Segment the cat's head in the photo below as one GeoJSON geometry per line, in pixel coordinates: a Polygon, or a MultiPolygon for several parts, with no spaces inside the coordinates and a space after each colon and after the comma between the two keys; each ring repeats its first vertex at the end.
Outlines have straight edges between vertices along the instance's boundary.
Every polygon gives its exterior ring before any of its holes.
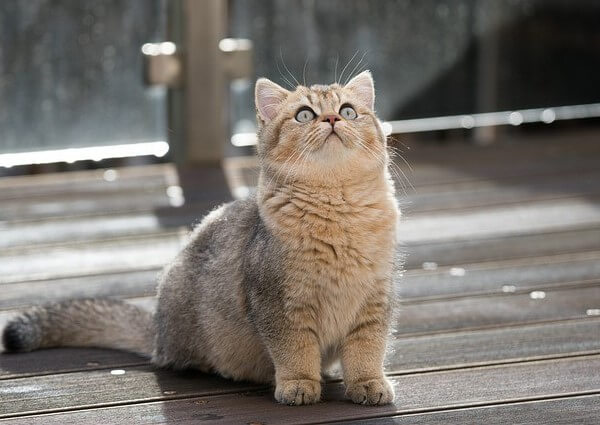
{"type": "Polygon", "coordinates": [[[278,179],[304,181],[331,182],[355,178],[360,179],[385,167],[387,162],[386,139],[374,111],[374,85],[370,71],[364,71],[343,86],[336,83],[329,85],[298,86],[294,91],[289,91],[267,79],[261,78],[256,82],[255,99],[259,127],[258,138],[258,151],[263,168],[278,179]]]}

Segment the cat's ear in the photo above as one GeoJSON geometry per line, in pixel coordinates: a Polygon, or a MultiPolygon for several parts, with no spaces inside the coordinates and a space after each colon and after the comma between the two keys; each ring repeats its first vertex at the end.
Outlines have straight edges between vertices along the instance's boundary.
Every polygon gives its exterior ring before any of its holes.
{"type": "Polygon", "coordinates": [[[260,119],[261,119],[265,122],[269,122],[275,117],[282,102],[286,99],[289,94],[287,90],[275,83],[265,78],[261,78],[257,80],[255,88],[255,102],[257,111],[260,119]]]}
{"type": "Polygon", "coordinates": [[[357,75],[348,82],[344,87],[348,90],[352,92],[357,99],[371,110],[374,110],[374,102],[375,96],[373,79],[370,71],[366,70],[357,75]]]}

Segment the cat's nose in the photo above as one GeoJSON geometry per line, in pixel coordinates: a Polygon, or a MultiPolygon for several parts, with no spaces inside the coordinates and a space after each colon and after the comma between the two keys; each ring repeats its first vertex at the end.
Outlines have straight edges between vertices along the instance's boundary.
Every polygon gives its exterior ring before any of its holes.
{"type": "Polygon", "coordinates": [[[342,119],[336,114],[332,114],[330,115],[326,115],[322,117],[322,122],[326,122],[327,121],[333,126],[334,126],[336,121],[340,121],[342,119]]]}

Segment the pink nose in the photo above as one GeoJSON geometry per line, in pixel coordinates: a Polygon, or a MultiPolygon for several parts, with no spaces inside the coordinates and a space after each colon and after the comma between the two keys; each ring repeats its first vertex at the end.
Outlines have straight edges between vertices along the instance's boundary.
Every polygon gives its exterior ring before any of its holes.
{"type": "Polygon", "coordinates": [[[334,126],[336,121],[340,121],[341,120],[339,116],[337,115],[325,115],[322,119],[323,123],[324,122],[328,121],[332,126],[334,126]]]}

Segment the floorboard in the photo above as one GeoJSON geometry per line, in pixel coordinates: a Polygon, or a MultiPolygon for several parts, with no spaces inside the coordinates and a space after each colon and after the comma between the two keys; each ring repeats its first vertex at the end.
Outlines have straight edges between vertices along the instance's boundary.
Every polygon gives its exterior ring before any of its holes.
{"type": "MultiPolygon", "coordinates": [[[[17,396],[11,395],[10,401],[0,402],[0,413],[7,417],[15,412],[32,414],[78,406],[86,409],[52,415],[22,418],[28,423],[61,424],[93,424],[110,422],[111,418],[127,419],[130,423],[190,423],[209,419],[214,423],[273,423],[302,424],[396,415],[400,413],[414,413],[432,410],[472,407],[492,404],[555,398],[562,395],[577,396],[600,393],[600,375],[589,373],[590,369],[600,367],[600,356],[583,357],[439,372],[435,372],[391,377],[397,396],[393,405],[378,407],[367,407],[343,401],[343,386],[338,383],[330,383],[324,389],[324,403],[298,408],[273,404],[271,390],[217,394],[210,397],[194,397],[158,403],[139,403],[155,401],[171,388],[179,388],[178,396],[191,395],[212,389],[206,380],[170,376],[164,380],[141,368],[116,377],[104,372],[99,379],[96,372],[88,373],[97,391],[93,392],[94,405],[77,406],[88,401],[89,393],[71,394],[71,386],[67,383],[60,384],[64,391],[60,397],[43,397],[47,377],[40,377],[41,382],[29,383],[28,378],[23,378],[23,385],[38,385],[26,393],[41,392],[35,400],[37,410],[31,410],[31,398],[24,395],[17,396]],[[124,388],[137,403],[105,409],[89,409],[98,406],[98,402],[116,404],[121,401],[124,388]]],[[[75,379],[76,374],[67,374],[68,379],[75,379]]],[[[229,389],[234,389],[234,384],[228,384],[229,389]]]]}
{"type": "Polygon", "coordinates": [[[497,405],[473,408],[447,410],[421,414],[411,414],[400,416],[377,418],[362,420],[353,420],[341,422],[327,422],[331,424],[362,425],[434,425],[483,423],[489,425],[504,425],[517,422],[521,425],[562,425],[567,424],[590,425],[596,425],[600,416],[600,395],[583,396],[526,402],[508,403],[497,405]]]}

